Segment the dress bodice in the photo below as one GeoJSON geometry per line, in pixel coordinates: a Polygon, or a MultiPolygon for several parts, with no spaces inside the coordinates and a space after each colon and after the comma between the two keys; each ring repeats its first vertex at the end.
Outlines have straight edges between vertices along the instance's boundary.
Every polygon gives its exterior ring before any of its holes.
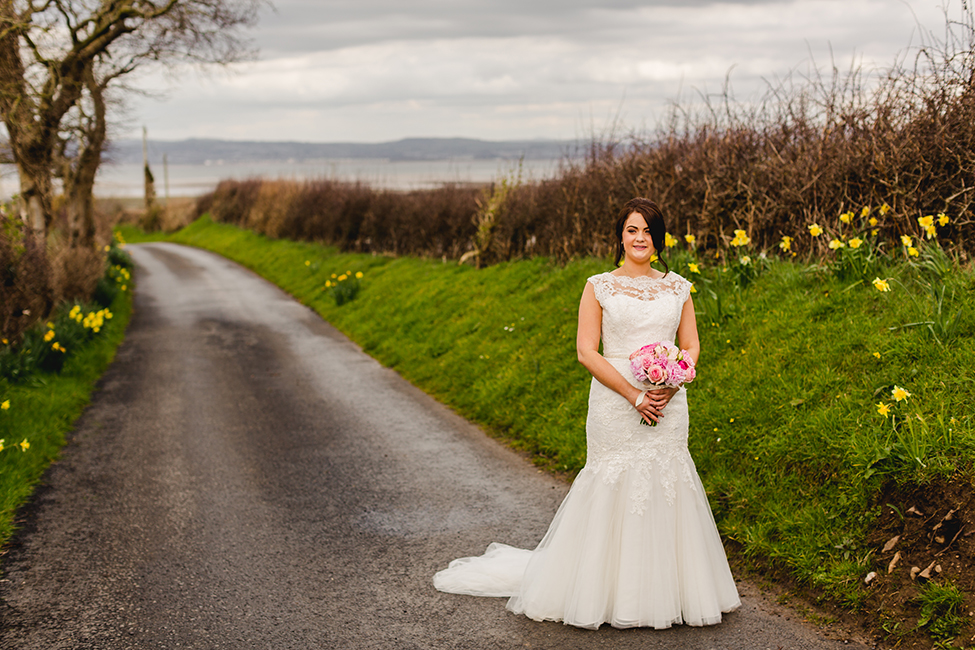
{"type": "Polygon", "coordinates": [[[673,271],[660,278],[617,276],[607,272],[589,277],[588,282],[593,285],[596,297],[602,308],[602,320],[601,335],[603,347],[603,357],[627,359],[631,353],[643,346],[656,341],[674,342],[683,307],[690,293],[691,283],[673,271]]]}

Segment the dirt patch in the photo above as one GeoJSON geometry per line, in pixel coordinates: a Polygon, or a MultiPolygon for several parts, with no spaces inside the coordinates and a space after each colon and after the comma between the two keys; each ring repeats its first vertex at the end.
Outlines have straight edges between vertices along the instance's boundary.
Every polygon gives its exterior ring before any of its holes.
{"type": "Polygon", "coordinates": [[[954,645],[970,646],[975,640],[975,504],[975,490],[971,480],[955,479],[918,486],[888,486],[876,504],[883,508],[866,541],[873,553],[875,578],[868,585],[869,594],[866,610],[874,624],[874,632],[889,645],[932,647],[932,636],[939,637],[936,619],[945,619],[945,613],[935,613],[935,619],[918,629],[924,615],[922,594],[931,583],[942,586],[955,585],[965,597],[953,611],[959,618],[954,645]]]}
{"type": "Polygon", "coordinates": [[[875,504],[882,509],[865,540],[873,560],[870,570],[876,574],[865,587],[867,596],[862,609],[851,611],[823,599],[820,594],[796,582],[786,570],[743,555],[741,550],[726,542],[735,574],[747,577],[759,585],[768,598],[789,606],[821,629],[826,637],[849,638],[880,648],[899,648],[972,647],[975,642],[975,485],[971,479],[955,479],[918,486],[885,486],[875,504]],[[943,587],[955,585],[964,599],[954,609],[955,620],[946,620],[945,611],[935,611],[927,625],[919,625],[924,617],[922,594],[932,584],[943,587]],[[938,627],[939,619],[942,624],[954,622],[956,627],[938,627]],[[890,565],[899,552],[898,560],[890,565]]]}

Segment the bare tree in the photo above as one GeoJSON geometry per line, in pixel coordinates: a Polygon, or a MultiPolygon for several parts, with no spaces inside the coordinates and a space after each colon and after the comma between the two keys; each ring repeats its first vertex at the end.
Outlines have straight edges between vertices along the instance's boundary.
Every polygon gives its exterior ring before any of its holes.
{"type": "Polygon", "coordinates": [[[261,0],[0,0],[0,110],[7,130],[9,150],[19,173],[21,214],[36,233],[45,236],[51,221],[54,177],[62,177],[81,241],[87,239],[86,211],[90,208],[91,190],[104,145],[106,129],[105,92],[121,78],[148,64],[169,64],[186,61],[221,64],[237,61],[251,54],[241,30],[254,23],[261,0]]]}

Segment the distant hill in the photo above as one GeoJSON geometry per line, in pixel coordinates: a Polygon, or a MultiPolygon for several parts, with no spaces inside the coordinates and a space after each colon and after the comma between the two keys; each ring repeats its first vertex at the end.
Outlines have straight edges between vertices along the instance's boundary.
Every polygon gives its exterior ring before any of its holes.
{"type": "MultiPolygon", "coordinates": [[[[191,139],[179,141],[149,140],[150,163],[158,164],[165,153],[170,164],[202,164],[220,161],[225,162],[304,161],[326,159],[382,159],[394,161],[410,161],[464,159],[484,160],[501,159],[551,160],[579,154],[581,144],[575,141],[535,140],[513,141],[489,141],[461,138],[409,138],[393,142],[375,143],[327,143],[236,141],[209,139],[191,139]]],[[[142,163],[142,140],[122,140],[112,144],[105,158],[119,164],[142,163]]]]}

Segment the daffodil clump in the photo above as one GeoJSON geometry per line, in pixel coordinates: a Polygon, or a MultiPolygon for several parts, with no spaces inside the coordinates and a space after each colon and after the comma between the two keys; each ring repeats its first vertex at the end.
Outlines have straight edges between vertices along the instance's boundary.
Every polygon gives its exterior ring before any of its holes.
{"type": "Polygon", "coordinates": [[[0,348],[0,380],[22,381],[37,371],[59,372],[67,359],[73,352],[83,347],[86,341],[99,334],[113,315],[109,307],[120,292],[129,291],[132,279],[132,261],[129,255],[122,250],[124,242],[119,234],[111,244],[105,247],[106,259],[105,273],[97,284],[91,303],[68,303],[57,306],[47,322],[40,323],[24,332],[20,340],[12,342],[4,339],[0,348]]]}
{"type": "Polygon", "coordinates": [[[329,292],[335,301],[336,305],[340,306],[355,299],[361,288],[361,281],[364,276],[361,271],[354,272],[348,270],[344,273],[338,274],[333,272],[325,284],[322,290],[329,292]]]}

